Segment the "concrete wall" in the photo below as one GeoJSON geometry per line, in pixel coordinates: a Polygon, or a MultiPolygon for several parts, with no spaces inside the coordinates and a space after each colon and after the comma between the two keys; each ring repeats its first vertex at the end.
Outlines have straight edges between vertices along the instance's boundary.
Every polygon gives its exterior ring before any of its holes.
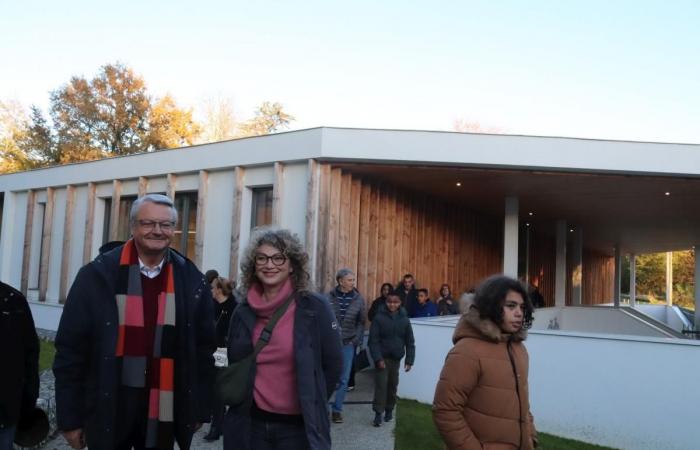
{"type": "MultiPolygon", "coordinates": [[[[696,393],[697,375],[700,371],[700,341],[625,337],[602,334],[532,330],[526,343],[530,356],[530,370],[529,374],[531,408],[538,430],[558,435],[621,449],[640,450],[685,450],[697,447],[696,418],[696,393]]],[[[401,374],[399,393],[401,397],[432,404],[434,388],[446,355],[452,345],[453,326],[447,321],[413,320],[413,326],[417,345],[415,371],[401,374]]]]}
{"type": "Polygon", "coordinates": [[[556,329],[564,331],[581,331],[591,333],[601,333],[664,338],[668,335],[635,317],[622,311],[606,307],[595,306],[591,307],[556,307],[537,309],[532,328],[534,330],[541,330],[556,329]]]}
{"type": "Polygon", "coordinates": [[[657,320],[666,324],[675,330],[681,332],[682,332],[685,327],[686,329],[692,325],[678,309],[678,307],[673,306],[669,307],[666,305],[637,304],[635,308],[643,313],[652,317],[657,320]]]}

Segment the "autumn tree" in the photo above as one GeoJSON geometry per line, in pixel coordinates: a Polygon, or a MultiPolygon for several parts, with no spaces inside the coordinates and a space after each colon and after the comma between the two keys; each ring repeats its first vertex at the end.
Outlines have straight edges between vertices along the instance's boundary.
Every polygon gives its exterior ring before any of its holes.
{"type": "Polygon", "coordinates": [[[207,99],[203,103],[203,109],[202,132],[199,138],[199,142],[203,143],[224,141],[237,137],[237,123],[232,101],[229,99],[221,97],[212,97],[207,99]]]}
{"type": "Polygon", "coordinates": [[[283,111],[283,106],[279,103],[263,102],[257,109],[253,118],[241,124],[239,128],[238,136],[243,137],[264,135],[276,132],[288,127],[290,122],[295,120],[293,116],[283,111]]]}
{"type": "Polygon", "coordinates": [[[170,95],[166,95],[155,103],[150,112],[148,126],[149,124],[149,138],[148,142],[152,148],[163,149],[180,147],[194,144],[196,138],[201,132],[201,127],[193,118],[191,109],[185,110],[178,108],[176,102],[170,95]]]}
{"type": "Polygon", "coordinates": [[[7,173],[34,168],[31,157],[27,156],[21,146],[26,137],[29,124],[29,120],[22,106],[16,101],[8,100],[10,101],[0,101],[0,173],[7,173]]]}

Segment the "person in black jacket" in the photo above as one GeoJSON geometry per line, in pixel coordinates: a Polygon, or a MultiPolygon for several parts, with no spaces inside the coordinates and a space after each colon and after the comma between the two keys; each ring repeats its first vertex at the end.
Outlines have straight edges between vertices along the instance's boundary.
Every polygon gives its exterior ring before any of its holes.
{"type": "MultiPolygon", "coordinates": [[[[233,291],[236,285],[231,281],[222,277],[214,277],[211,282],[211,290],[214,301],[214,310],[216,337],[217,348],[225,348],[227,342],[230,319],[237,305],[233,291]]],[[[214,441],[219,439],[221,435],[223,415],[225,410],[225,406],[215,394],[212,400],[213,405],[212,416],[212,420],[209,432],[203,439],[207,441],[214,441]]],[[[221,367],[217,367],[217,372],[221,367]]]]}
{"type": "Polygon", "coordinates": [[[17,424],[22,416],[29,414],[34,408],[38,397],[39,387],[38,362],[39,358],[39,343],[30,308],[24,296],[19,291],[4,283],[0,282],[0,354],[2,355],[3,367],[0,371],[0,450],[8,450],[12,449],[17,424]]]}
{"type": "Polygon", "coordinates": [[[384,305],[387,297],[393,290],[393,286],[389,283],[384,283],[381,287],[380,292],[380,296],[375,299],[372,303],[370,308],[368,312],[368,317],[369,321],[372,321],[378,310],[380,306],[384,305]]]}
{"type": "Polygon", "coordinates": [[[393,412],[396,402],[396,395],[399,379],[399,369],[401,359],[406,356],[404,367],[406,372],[410,371],[415,359],[415,345],[412,327],[405,309],[401,307],[400,298],[395,294],[390,294],[387,298],[385,305],[380,307],[370,328],[369,345],[372,357],[375,362],[375,388],[373,404],[375,415],[373,422],[374,427],[381,426],[383,413],[385,422],[392,420],[393,412]]]}
{"type": "Polygon", "coordinates": [[[453,298],[451,293],[451,289],[448,284],[443,284],[439,290],[440,296],[436,301],[438,309],[438,315],[442,316],[445,315],[454,315],[460,313],[458,304],[453,298]]]}
{"type": "Polygon", "coordinates": [[[213,353],[215,349],[213,307],[210,290],[203,275],[192,262],[169,247],[177,220],[177,212],[171,199],[163,195],[149,194],[133,202],[130,217],[132,238],[123,245],[98,256],[79,271],[68,294],[56,336],[54,366],[57,425],[70,445],[77,450],[86,446],[102,450],[144,448],[171,449],[177,441],[179,449],[188,450],[194,432],[211,419],[210,397],[213,380],[213,353]]]}
{"type": "Polygon", "coordinates": [[[398,295],[401,300],[402,305],[410,317],[413,317],[414,311],[418,304],[418,291],[415,285],[415,280],[412,274],[405,274],[400,284],[396,286],[394,293],[398,295]]]}

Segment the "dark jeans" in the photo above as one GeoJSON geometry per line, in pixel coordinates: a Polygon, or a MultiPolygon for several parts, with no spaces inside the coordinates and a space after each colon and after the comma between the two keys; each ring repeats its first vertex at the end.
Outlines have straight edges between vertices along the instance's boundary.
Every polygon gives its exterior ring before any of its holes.
{"type": "MultiPolygon", "coordinates": [[[[222,432],[222,427],[223,418],[225,411],[225,406],[222,401],[221,397],[218,394],[213,387],[212,400],[212,418],[210,428],[210,430],[214,430],[217,432],[222,432]]],[[[215,375],[218,376],[219,372],[222,368],[217,367],[216,370],[215,375]]]]}
{"type": "Polygon", "coordinates": [[[13,450],[13,444],[16,428],[15,424],[11,426],[8,426],[4,428],[0,428],[0,450],[13,450]]]}
{"type": "Polygon", "coordinates": [[[251,450],[308,450],[309,446],[304,425],[296,423],[288,423],[262,420],[253,418],[251,428],[251,450]]]}
{"type": "Polygon", "coordinates": [[[388,410],[393,410],[396,404],[396,395],[399,379],[400,360],[384,358],[385,369],[381,369],[375,368],[375,387],[373,405],[373,410],[377,413],[383,413],[388,410]]]}

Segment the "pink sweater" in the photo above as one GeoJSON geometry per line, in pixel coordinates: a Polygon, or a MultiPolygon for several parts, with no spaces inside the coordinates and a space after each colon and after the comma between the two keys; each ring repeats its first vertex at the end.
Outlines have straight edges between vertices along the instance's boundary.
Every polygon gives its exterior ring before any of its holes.
{"type": "MultiPolygon", "coordinates": [[[[279,414],[301,414],[297,388],[297,380],[294,353],[294,343],[293,334],[296,305],[294,300],[277,323],[272,333],[272,337],[270,341],[257,356],[257,366],[254,387],[254,399],[258,407],[262,410],[279,414]]],[[[248,290],[248,303],[257,316],[253,334],[253,344],[256,343],[263,329],[276,309],[286,300],[293,291],[293,285],[291,280],[287,280],[275,299],[268,301],[263,295],[262,287],[257,283],[248,290]]]]}

